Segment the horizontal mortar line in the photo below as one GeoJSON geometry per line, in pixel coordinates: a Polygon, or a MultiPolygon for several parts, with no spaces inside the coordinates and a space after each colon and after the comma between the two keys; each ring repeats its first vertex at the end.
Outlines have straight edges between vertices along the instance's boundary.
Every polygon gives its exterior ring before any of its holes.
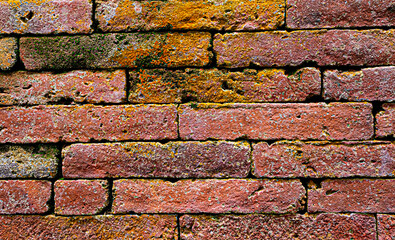
{"type": "MultiPolygon", "coordinates": [[[[61,179],[49,179],[55,182],[59,180],[110,180],[114,181],[121,180],[162,180],[166,182],[170,182],[175,183],[179,181],[196,180],[225,180],[223,181],[230,180],[264,180],[262,181],[268,180],[272,181],[273,180],[296,181],[294,180],[305,181],[312,180],[316,181],[335,180],[394,180],[395,176],[378,177],[364,176],[350,176],[348,177],[316,177],[318,178],[310,177],[260,177],[222,177],[224,178],[218,177],[200,177],[196,178],[188,177],[182,178],[184,177],[120,177],[98,178],[83,178],[85,177],[77,178],[68,178],[64,177],[61,179]]],[[[5,179],[8,180],[26,180],[24,179],[5,179]]],[[[39,179],[28,179],[31,180],[41,180],[39,179]]],[[[248,165],[253,165],[252,163],[248,165]]]]}
{"type": "MultiPolygon", "coordinates": [[[[150,106],[172,106],[194,104],[203,104],[222,105],[243,104],[241,105],[266,104],[280,105],[285,104],[298,104],[321,103],[342,103],[359,104],[376,103],[379,101],[350,101],[338,100],[334,101],[328,100],[321,101],[314,101],[310,102],[306,101],[281,102],[220,102],[222,103],[216,102],[201,102],[193,101],[182,103],[176,103],[178,102],[170,103],[132,103],[128,102],[120,103],[110,103],[106,104],[100,103],[101,104],[86,103],[64,104],[61,103],[57,104],[55,103],[45,104],[25,105],[27,104],[13,105],[0,105],[0,109],[3,108],[22,107],[26,108],[33,107],[48,107],[55,106],[53,107],[60,106],[76,107],[89,106],[95,107],[102,106],[133,106],[137,107],[150,106]]],[[[207,108],[202,108],[196,107],[196,109],[205,109],[207,108]]],[[[392,103],[390,102],[378,102],[381,103],[392,103]]],[[[217,109],[224,109],[222,108],[214,108],[217,109]]],[[[314,96],[320,96],[319,94],[314,96]]]]}
{"type": "Polygon", "coordinates": [[[240,33],[266,33],[282,31],[283,32],[311,31],[319,31],[342,30],[390,30],[395,29],[395,26],[380,26],[342,27],[333,27],[311,28],[291,28],[286,25],[282,27],[275,29],[268,29],[246,30],[228,30],[206,29],[160,29],[148,30],[140,29],[117,31],[100,31],[94,31],[94,29],[89,33],[76,32],[76,33],[16,33],[0,33],[0,37],[47,37],[70,36],[87,36],[101,34],[132,34],[139,33],[137,34],[158,33],[208,33],[217,34],[240,33]]]}

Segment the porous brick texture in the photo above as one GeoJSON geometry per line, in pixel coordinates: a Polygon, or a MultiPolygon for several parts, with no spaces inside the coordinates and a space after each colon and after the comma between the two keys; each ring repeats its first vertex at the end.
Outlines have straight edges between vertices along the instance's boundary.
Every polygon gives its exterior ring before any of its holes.
{"type": "Polygon", "coordinates": [[[395,240],[395,2],[391,0],[166,0],[2,0],[0,4],[0,239],[194,239],[354,239],[395,240]]]}

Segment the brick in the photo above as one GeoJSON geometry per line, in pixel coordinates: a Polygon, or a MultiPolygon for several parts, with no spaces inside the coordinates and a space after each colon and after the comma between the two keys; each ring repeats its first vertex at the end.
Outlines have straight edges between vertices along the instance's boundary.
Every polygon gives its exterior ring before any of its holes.
{"type": "Polygon", "coordinates": [[[253,163],[254,175],[258,177],[278,177],[282,178],[297,177],[305,177],[322,178],[335,177],[339,178],[348,177],[395,177],[395,145],[390,142],[382,142],[378,141],[368,142],[345,142],[339,143],[317,142],[294,142],[282,141],[270,145],[264,142],[253,145],[253,163]]]}
{"type": "Polygon", "coordinates": [[[17,43],[17,42],[16,38],[0,38],[0,70],[8,70],[14,66],[16,62],[17,43]]]}
{"type": "Polygon", "coordinates": [[[67,102],[86,103],[121,103],[126,101],[126,75],[124,70],[118,70],[109,72],[75,71],[56,74],[50,72],[44,73],[26,72],[0,73],[0,89],[2,89],[2,93],[0,93],[0,105],[29,104],[42,104],[67,102]]]}
{"type": "Polygon", "coordinates": [[[296,66],[304,64],[316,64],[319,66],[342,66],[346,65],[359,66],[391,65],[395,64],[395,30],[326,30],[294,31],[290,32],[284,31],[265,32],[255,33],[238,33],[216,34],[214,37],[214,52],[216,53],[218,65],[222,67],[233,68],[253,66],[267,67],[282,66],[296,66]]]}
{"type": "Polygon", "coordinates": [[[15,0],[4,0],[0,2],[0,10],[1,14],[0,21],[0,34],[7,34],[13,33],[22,34],[31,33],[36,34],[69,33],[73,34],[78,33],[89,33],[92,31],[90,27],[92,24],[91,18],[92,8],[92,4],[90,0],[15,0]]]}
{"type": "Polygon", "coordinates": [[[321,183],[321,187],[313,188],[308,191],[308,212],[359,212],[378,213],[376,212],[387,213],[394,212],[395,208],[394,202],[395,196],[394,185],[395,187],[395,179],[339,179],[335,180],[325,180],[321,183]]]}
{"type": "Polygon", "coordinates": [[[109,106],[95,106],[91,105],[75,106],[58,106],[40,106],[27,108],[21,107],[8,107],[0,108],[0,143],[23,143],[46,142],[86,142],[94,140],[107,140],[112,141],[135,140],[148,140],[171,139],[177,139],[176,106],[172,105],[162,106],[158,105],[142,106],[123,105],[109,106]]]}
{"type": "Polygon", "coordinates": [[[181,238],[186,240],[193,239],[290,239],[375,239],[375,220],[373,216],[358,214],[339,214],[325,213],[316,215],[273,215],[221,215],[217,216],[193,215],[185,215],[180,218],[181,232],[181,238]]]}
{"type": "Polygon", "coordinates": [[[394,238],[395,234],[395,215],[387,215],[379,214],[377,215],[378,239],[381,240],[391,240],[394,238]]]}
{"type": "Polygon", "coordinates": [[[212,1],[197,0],[195,1],[179,0],[161,1],[143,1],[121,0],[97,0],[96,17],[99,22],[99,28],[106,32],[133,30],[143,30],[147,31],[168,29],[177,30],[256,30],[275,29],[284,23],[285,9],[285,3],[281,0],[272,0],[262,1],[258,0],[242,1],[233,0],[229,1],[216,0],[212,1]]]}
{"type": "Polygon", "coordinates": [[[57,171],[58,165],[59,160],[57,156],[59,154],[59,150],[55,146],[41,145],[36,146],[16,145],[0,145],[0,178],[53,178],[57,175],[57,171]]]}
{"type": "Polygon", "coordinates": [[[382,105],[383,111],[379,112],[376,116],[376,137],[395,137],[395,103],[385,103],[382,105]]]}
{"type": "Polygon", "coordinates": [[[176,70],[172,71],[165,69],[154,69],[150,70],[146,69],[130,71],[131,87],[131,91],[129,95],[129,101],[133,103],[180,103],[186,100],[186,99],[199,102],[215,102],[219,103],[232,102],[279,102],[304,101],[310,97],[321,94],[321,84],[320,71],[315,68],[302,68],[293,73],[286,73],[283,69],[246,70],[242,72],[230,72],[226,70],[211,69],[211,70],[198,69],[176,70]]]}
{"type": "Polygon", "coordinates": [[[20,39],[20,57],[27,70],[57,69],[108,68],[162,67],[174,67],[205,66],[210,62],[210,58],[212,54],[208,49],[210,46],[211,35],[209,33],[187,32],[189,33],[141,33],[107,34],[95,34],[87,36],[66,36],[44,37],[25,37],[20,39]]]}
{"type": "Polygon", "coordinates": [[[161,180],[151,180],[132,179],[128,180],[118,180],[114,181],[114,199],[112,210],[115,213],[126,213],[130,212],[143,213],[226,213],[230,212],[239,213],[259,213],[263,212],[272,213],[282,213],[295,212],[301,209],[305,191],[300,181],[296,180],[259,180],[237,179],[219,180],[215,179],[201,180],[181,180],[174,183],[161,180]]]}
{"type": "Polygon", "coordinates": [[[48,202],[51,196],[51,184],[49,181],[27,180],[0,180],[0,214],[33,214],[44,213],[49,210],[48,202]]]}
{"type": "Polygon", "coordinates": [[[347,139],[351,140],[368,139],[373,136],[373,121],[371,113],[372,109],[372,105],[365,103],[333,103],[329,104],[321,103],[297,104],[200,104],[192,103],[188,105],[184,104],[179,109],[179,123],[180,135],[182,139],[204,140],[205,139],[254,139],[258,140],[295,139],[304,140],[308,139],[331,140],[338,140],[347,139]]]}
{"type": "Polygon", "coordinates": [[[140,142],[97,144],[75,144],[65,148],[63,151],[63,176],[69,178],[127,178],[131,177],[162,178],[190,178],[194,177],[199,178],[213,177],[217,178],[226,177],[233,177],[242,178],[248,175],[250,168],[250,147],[248,143],[244,142],[170,142],[165,144],[146,142],[140,142]]]}
{"type": "Polygon", "coordinates": [[[395,26],[395,3],[391,0],[372,0],[374,1],[362,0],[341,1],[333,0],[326,1],[304,0],[287,0],[287,27],[299,29],[308,28],[324,28],[347,27],[371,27],[382,26],[384,27],[395,26]]]}
{"type": "Polygon", "coordinates": [[[50,240],[65,239],[155,239],[177,239],[177,220],[175,215],[130,215],[114,216],[110,215],[92,216],[64,217],[49,215],[47,216],[0,216],[0,235],[5,239],[13,240],[20,239],[46,239],[50,240]]]}
{"type": "Polygon", "coordinates": [[[342,72],[338,70],[331,70],[325,71],[323,80],[324,92],[324,98],[327,100],[333,100],[340,101],[338,100],[359,101],[395,101],[395,91],[393,87],[395,84],[395,67],[378,67],[376,68],[366,68],[359,71],[350,71],[342,72]]]}
{"type": "Polygon", "coordinates": [[[55,196],[55,213],[61,215],[88,215],[99,214],[108,204],[108,182],[103,180],[61,180],[55,182],[54,186],[55,196]]]}

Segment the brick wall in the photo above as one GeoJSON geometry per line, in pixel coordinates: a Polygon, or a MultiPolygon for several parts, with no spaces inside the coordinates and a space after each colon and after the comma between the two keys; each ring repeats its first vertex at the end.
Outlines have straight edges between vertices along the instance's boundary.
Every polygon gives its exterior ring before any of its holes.
{"type": "Polygon", "coordinates": [[[323,239],[395,239],[395,2],[391,0],[247,0],[196,0],[140,1],[124,0],[2,0],[0,4],[0,239],[323,239]]]}

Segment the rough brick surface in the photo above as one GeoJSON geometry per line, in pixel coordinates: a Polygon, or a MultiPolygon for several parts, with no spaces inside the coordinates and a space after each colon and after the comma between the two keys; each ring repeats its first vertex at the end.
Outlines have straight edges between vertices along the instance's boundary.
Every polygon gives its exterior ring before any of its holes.
{"type": "Polygon", "coordinates": [[[395,235],[395,215],[386,215],[378,214],[377,217],[378,239],[381,240],[393,240],[395,235]]]}
{"type": "Polygon", "coordinates": [[[129,101],[133,103],[180,103],[186,99],[201,102],[216,102],[220,103],[231,102],[277,102],[304,101],[310,97],[320,95],[321,91],[321,84],[320,71],[315,68],[302,68],[293,73],[289,74],[281,69],[270,69],[258,71],[254,70],[246,70],[242,72],[231,72],[224,70],[213,69],[211,70],[195,69],[179,70],[171,71],[163,69],[147,70],[147,69],[132,71],[130,72],[131,80],[131,91],[129,95],[129,101]]]}
{"type": "Polygon", "coordinates": [[[126,76],[125,72],[121,70],[109,72],[75,71],[59,74],[47,73],[21,72],[7,73],[0,73],[0,89],[3,89],[0,95],[0,105],[27,104],[41,104],[69,102],[88,103],[120,103],[126,101],[126,76]]]}
{"type": "Polygon", "coordinates": [[[113,177],[118,178],[122,177],[126,178],[131,177],[156,177],[187,178],[194,177],[198,178],[211,177],[246,177],[250,169],[250,147],[248,143],[244,142],[172,142],[164,144],[156,143],[141,143],[81,144],[77,144],[69,146],[63,150],[63,176],[69,178],[100,178],[113,177]]]}
{"type": "Polygon", "coordinates": [[[340,179],[336,180],[325,180],[321,183],[321,187],[310,189],[308,192],[308,212],[366,212],[373,213],[377,212],[386,213],[390,213],[395,211],[394,198],[395,200],[395,179],[340,179]]]}
{"type": "Polygon", "coordinates": [[[8,70],[15,65],[16,61],[17,43],[17,42],[16,38],[0,38],[0,70],[8,70]]]}
{"type": "Polygon", "coordinates": [[[133,140],[148,140],[175,139],[177,136],[176,107],[172,105],[164,106],[157,105],[143,106],[102,106],[84,105],[82,106],[42,106],[26,108],[18,107],[14,107],[0,108],[0,142],[5,143],[61,142],[62,141],[69,142],[87,142],[93,140],[108,140],[112,141],[133,140]]]}
{"type": "Polygon", "coordinates": [[[347,71],[343,72],[336,70],[325,71],[323,80],[324,88],[324,96],[326,100],[368,101],[395,101],[395,67],[378,67],[376,68],[366,68],[359,71],[347,71]]]}
{"type": "Polygon", "coordinates": [[[96,18],[99,20],[99,26],[102,30],[107,31],[144,30],[159,30],[163,29],[182,30],[254,30],[275,29],[284,23],[285,9],[284,1],[280,0],[269,0],[263,1],[257,0],[241,1],[235,0],[227,1],[219,0],[209,1],[199,0],[193,1],[181,0],[159,1],[107,0],[97,0],[96,18]]]}
{"type": "Polygon", "coordinates": [[[211,37],[209,33],[188,32],[190,33],[140,33],[118,34],[96,34],[88,36],[67,36],[45,37],[33,37],[21,38],[20,43],[20,56],[27,70],[54,69],[109,68],[122,67],[130,68],[139,67],[172,67],[205,66],[210,62],[211,52],[208,51],[211,37]]]}
{"type": "Polygon", "coordinates": [[[133,180],[120,180],[114,181],[114,200],[112,209],[114,213],[126,213],[130,212],[143,213],[223,213],[231,212],[240,213],[259,213],[263,212],[280,213],[295,212],[302,208],[302,202],[305,195],[305,191],[301,183],[296,180],[256,180],[240,179],[218,180],[214,179],[204,180],[181,180],[174,183],[158,180],[133,180]]]}
{"type": "Polygon", "coordinates": [[[367,27],[372,26],[376,27],[381,26],[395,26],[395,3],[391,0],[354,0],[344,1],[332,0],[326,1],[304,0],[287,0],[287,27],[299,29],[304,28],[323,28],[346,27],[367,27]]]}
{"type": "Polygon", "coordinates": [[[395,135],[395,103],[386,103],[381,106],[385,110],[380,112],[376,115],[376,136],[379,137],[386,137],[386,136],[390,137],[394,137],[395,135]]]}
{"type": "Polygon", "coordinates": [[[186,240],[199,239],[375,239],[375,220],[373,216],[357,214],[328,214],[310,215],[285,215],[281,216],[271,215],[241,215],[237,216],[233,215],[208,216],[200,215],[185,215],[180,218],[181,232],[181,238],[186,240]]]}
{"type": "Polygon", "coordinates": [[[182,139],[204,140],[205,139],[235,139],[239,138],[258,139],[317,139],[322,140],[326,139],[337,140],[348,139],[352,140],[363,139],[369,139],[373,134],[373,121],[371,113],[372,107],[370,104],[362,103],[336,103],[326,104],[322,103],[300,104],[225,104],[221,105],[215,104],[192,104],[181,105],[179,109],[179,121],[180,135],[182,139]]]}
{"type": "Polygon", "coordinates": [[[91,215],[100,213],[108,204],[108,182],[103,180],[73,180],[67,181],[65,180],[55,181],[54,187],[55,197],[55,213],[61,215],[91,215]]]}
{"type": "Polygon", "coordinates": [[[258,177],[277,177],[281,178],[294,177],[316,177],[320,178],[327,177],[353,177],[357,176],[374,177],[395,177],[395,145],[390,142],[350,142],[338,143],[332,144],[328,142],[313,142],[307,143],[282,141],[270,145],[264,142],[253,145],[253,153],[252,158],[254,165],[254,175],[258,177]]]}
{"type": "Polygon", "coordinates": [[[0,33],[30,33],[39,34],[62,33],[87,33],[91,32],[90,27],[92,23],[91,19],[92,9],[92,4],[90,0],[7,0],[0,1],[0,33]]]}
{"type": "Polygon", "coordinates": [[[175,215],[143,215],[139,216],[135,215],[111,216],[113,215],[98,216],[72,217],[59,217],[50,215],[48,216],[0,216],[0,235],[5,239],[13,240],[20,239],[46,239],[50,240],[67,239],[84,239],[82,240],[94,239],[177,239],[177,220],[175,215]]]}
{"type": "Polygon", "coordinates": [[[36,146],[16,145],[0,145],[0,178],[53,178],[57,175],[58,162],[59,160],[57,156],[59,154],[59,150],[55,146],[41,145],[36,146]]]}
{"type": "Polygon", "coordinates": [[[334,30],[294,31],[290,32],[282,31],[255,33],[238,33],[216,34],[214,38],[214,50],[217,56],[219,66],[231,68],[242,67],[247,67],[251,65],[257,65],[262,67],[285,66],[297,66],[307,62],[313,62],[321,66],[331,65],[329,66],[347,65],[360,66],[391,65],[395,64],[395,29],[389,30],[334,30]]]}
{"type": "Polygon", "coordinates": [[[27,180],[0,180],[0,214],[33,214],[44,213],[48,211],[48,201],[50,200],[51,192],[51,184],[49,181],[27,180]]]}

